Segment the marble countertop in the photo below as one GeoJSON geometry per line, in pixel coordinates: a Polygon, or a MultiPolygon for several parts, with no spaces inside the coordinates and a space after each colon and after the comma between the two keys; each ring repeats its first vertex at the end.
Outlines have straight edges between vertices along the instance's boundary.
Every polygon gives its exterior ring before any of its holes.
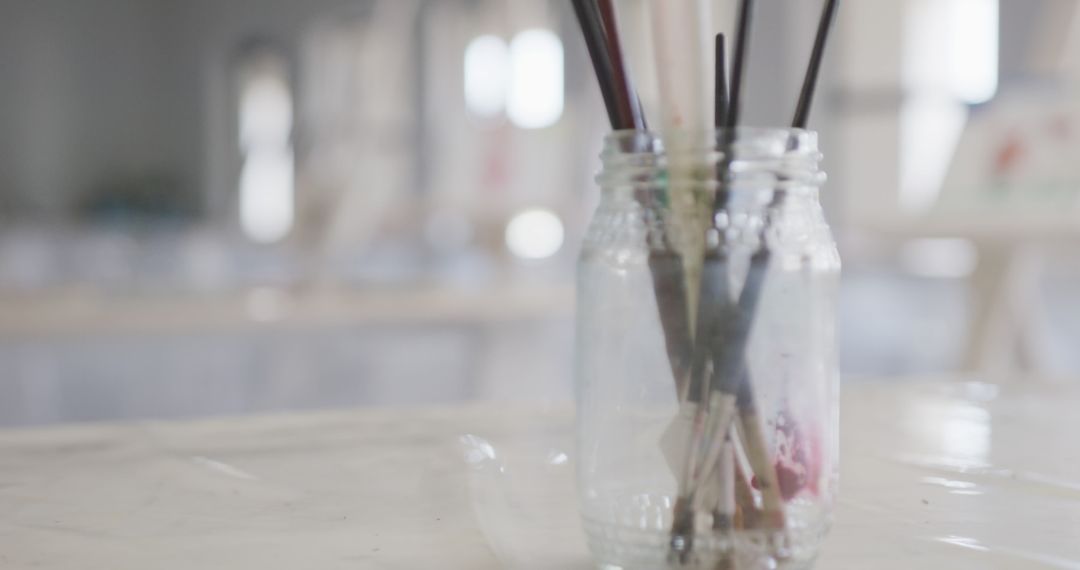
{"type": "MultiPolygon", "coordinates": [[[[589,565],[574,508],[571,412],[565,409],[479,405],[451,409],[354,411],[171,423],[65,426],[45,429],[0,431],[0,568],[7,569],[320,569],[587,569],[589,565]]],[[[954,381],[853,384],[843,389],[841,490],[835,526],[817,567],[824,569],[1080,569],[1080,389],[1029,384],[1008,386],[954,381]]]]}

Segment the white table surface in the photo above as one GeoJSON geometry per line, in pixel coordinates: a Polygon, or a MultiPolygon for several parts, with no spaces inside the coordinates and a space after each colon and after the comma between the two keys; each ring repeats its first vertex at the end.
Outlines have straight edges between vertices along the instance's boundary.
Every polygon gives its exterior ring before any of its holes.
{"type": "MultiPolygon", "coordinates": [[[[424,411],[356,411],[165,424],[90,425],[0,432],[0,569],[153,569],[493,569],[497,568],[584,569],[589,567],[574,510],[570,443],[572,415],[567,411],[486,406],[424,411]]],[[[999,388],[982,383],[898,383],[852,385],[843,390],[841,492],[835,525],[817,567],[824,569],[1080,569],[1080,390],[1032,385],[999,388]]]]}

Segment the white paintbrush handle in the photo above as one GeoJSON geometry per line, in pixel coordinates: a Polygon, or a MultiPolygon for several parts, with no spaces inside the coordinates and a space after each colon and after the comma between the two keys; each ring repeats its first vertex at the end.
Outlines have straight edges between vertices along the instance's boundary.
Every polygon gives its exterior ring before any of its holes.
{"type": "Polygon", "coordinates": [[[650,4],[652,25],[654,55],[662,109],[663,128],[665,132],[687,129],[702,129],[706,127],[706,78],[704,56],[708,50],[707,31],[711,18],[709,3],[703,0],[652,0],[650,4]]]}

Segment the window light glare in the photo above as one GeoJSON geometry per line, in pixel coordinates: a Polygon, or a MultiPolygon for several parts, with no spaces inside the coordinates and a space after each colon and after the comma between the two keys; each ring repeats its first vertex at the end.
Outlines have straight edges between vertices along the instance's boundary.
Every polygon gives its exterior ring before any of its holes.
{"type": "Polygon", "coordinates": [[[546,29],[533,29],[519,32],[510,43],[510,76],[507,106],[507,113],[511,121],[519,128],[536,129],[548,127],[556,123],[562,115],[564,104],[564,55],[562,42],[556,34],[546,29]]]}
{"type": "Polygon", "coordinates": [[[497,116],[504,112],[506,104],[510,59],[508,47],[502,39],[492,35],[484,35],[473,39],[466,48],[464,62],[464,92],[466,105],[470,112],[479,117],[486,118],[497,116]]]}
{"type": "Polygon", "coordinates": [[[255,145],[269,141],[283,141],[288,139],[292,128],[293,119],[292,112],[292,102],[288,87],[282,78],[272,74],[254,76],[245,88],[240,108],[240,139],[242,148],[248,149],[255,145]]]}
{"type": "Polygon", "coordinates": [[[294,155],[291,142],[293,123],[293,103],[284,63],[272,56],[262,55],[251,63],[242,75],[239,106],[239,140],[243,161],[239,181],[239,215],[241,228],[251,240],[262,243],[276,242],[288,234],[294,224],[294,155]]]}
{"type": "Polygon", "coordinates": [[[245,160],[240,179],[240,216],[241,226],[250,239],[262,243],[273,243],[287,236],[294,222],[293,187],[294,167],[291,147],[282,150],[264,149],[253,153],[245,160]]]}
{"type": "Polygon", "coordinates": [[[557,253],[562,247],[564,240],[564,227],[558,216],[549,210],[539,209],[529,209],[521,212],[514,216],[507,226],[505,234],[506,245],[512,254],[519,258],[534,260],[549,258],[557,253]]]}
{"type": "Polygon", "coordinates": [[[983,103],[992,99],[998,90],[999,42],[999,0],[948,0],[952,32],[949,36],[950,48],[949,66],[952,91],[958,99],[971,104],[983,103]]]}

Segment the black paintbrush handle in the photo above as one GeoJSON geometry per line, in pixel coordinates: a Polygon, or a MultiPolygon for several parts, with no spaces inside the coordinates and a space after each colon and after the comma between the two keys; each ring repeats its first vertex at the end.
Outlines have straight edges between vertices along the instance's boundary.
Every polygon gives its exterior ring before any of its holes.
{"type": "Polygon", "coordinates": [[[582,31],[586,46],[592,62],[606,110],[613,129],[618,130],[628,127],[621,122],[616,96],[616,90],[612,64],[606,41],[606,35],[596,0],[572,0],[574,11],[582,31]]]}
{"type": "Polygon", "coordinates": [[[792,124],[794,128],[804,129],[808,126],[809,117],[817,85],[826,44],[835,19],[839,4],[839,0],[826,0],[815,38],[810,60],[802,88],[800,94],[792,124]]]}

